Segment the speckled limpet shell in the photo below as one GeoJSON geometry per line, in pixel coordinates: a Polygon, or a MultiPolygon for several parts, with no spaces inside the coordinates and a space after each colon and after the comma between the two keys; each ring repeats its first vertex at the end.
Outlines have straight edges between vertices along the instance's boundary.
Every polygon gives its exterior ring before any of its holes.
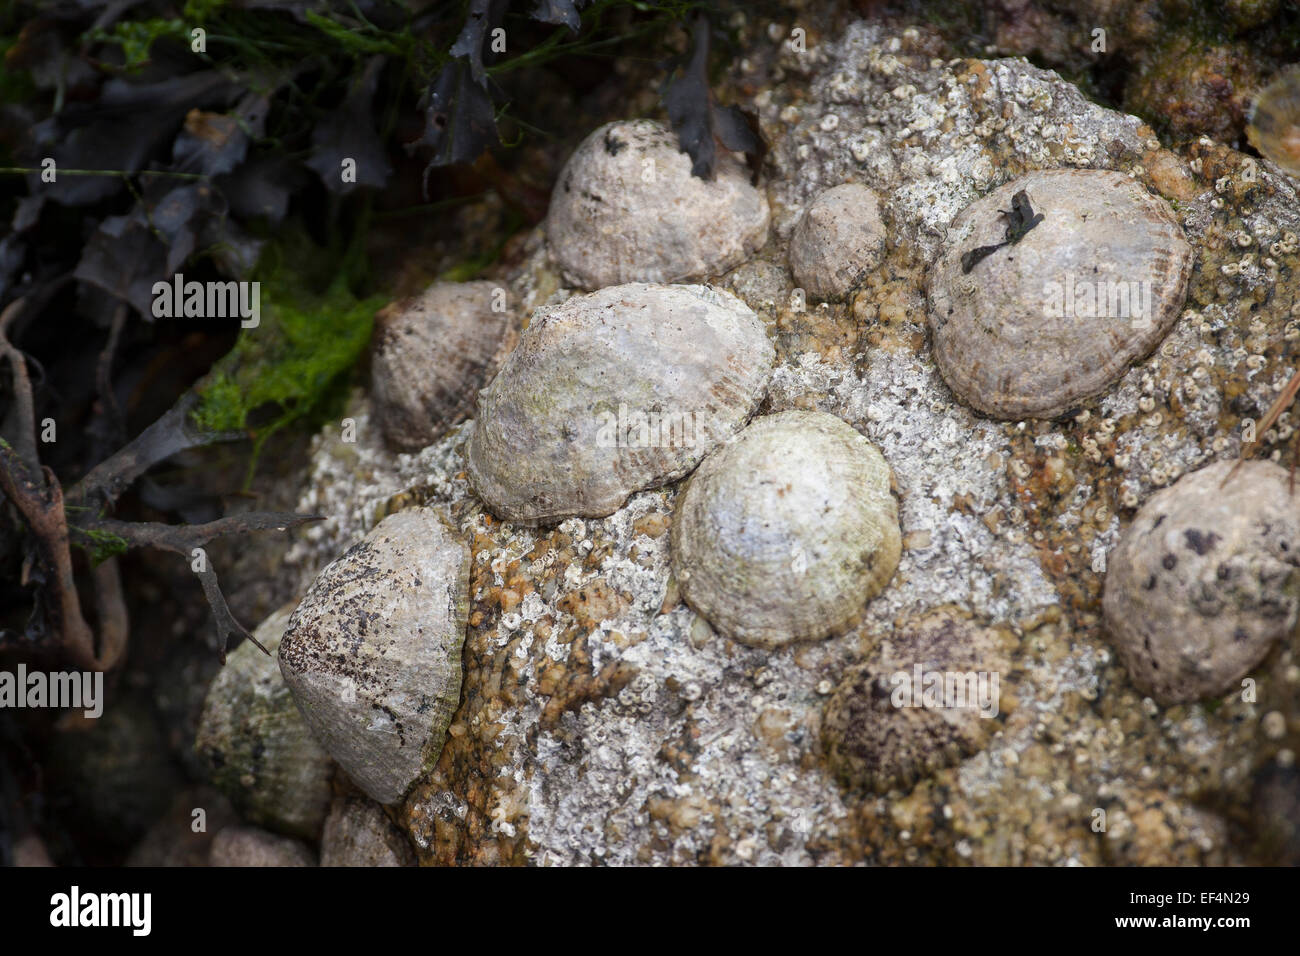
{"type": "Polygon", "coordinates": [[[704,461],[678,499],[672,527],[673,572],[686,602],[723,634],[756,647],[775,648],[800,639],[818,639],[848,627],[858,619],[867,601],[884,588],[896,569],[902,548],[889,466],[877,450],[851,426],[832,415],[811,411],[788,411],[754,420],[735,440],[704,461]]]}
{"type": "Polygon", "coordinates": [[[561,172],[554,189],[545,226],[551,253],[569,282],[590,290],[631,282],[675,282],[721,274],[741,263],[765,243],[770,215],[765,195],[751,184],[748,171],[728,153],[720,152],[712,181],[692,176],[692,161],[669,130],[653,120],[632,120],[606,124],[589,135],[578,147],[561,172]]]}
{"type": "Polygon", "coordinates": [[[760,319],[733,294],[705,287],[628,284],[573,298],[553,308],[539,310],[493,382],[480,393],[478,418],[468,449],[469,477],[477,493],[499,518],[530,525],[574,516],[601,517],[614,513],[633,492],[667,484],[690,472],[705,455],[743,426],[762,397],[776,355],[760,319]]]}
{"type": "Polygon", "coordinates": [[[1300,176],[1300,66],[1292,66],[1284,70],[1254,98],[1251,106],[1247,131],[1249,142],[1262,154],[1290,173],[1300,176]]]}
{"type": "Polygon", "coordinates": [[[372,349],[372,402],[385,439],[395,450],[414,451],[425,447],[469,415],[478,391],[496,372],[502,359],[518,339],[511,315],[506,309],[505,289],[496,283],[482,281],[461,283],[437,282],[418,296],[390,304],[377,314],[372,349]]]}
{"type": "Polygon", "coordinates": [[[432,509],[411,509],[389,516],[356,545],[322,571],[290,619],[279,649],[280,669],[305,720],[323,746],[364,792],[380,803],[395,803],[440,753],[453,712],[458,705],[462,676],[461,652],[467,624],[470,552],[449,526],[432,509]]]}
{"type": "Polygon", "coordinates": [[[823,719],[823,743],[831,769],[844,784],[879,792],[901,789],[980,750],[1002,725],[1000,696],[1009,675],[1016,640],[1007,627],[981,625],[964,610],[944,606],[907,621],[882,640],[866,659],[847,672],[827,703],[823,719]]]}
{"type": "Polygon", "coordinates": [[[796,284],[814,298],[830,300],[842,297],[860,281],[864,275],[879,266],[884,254],[886,234],[875,192],[863,185],[851,183],[830,188],[817,196],[807,207],[795,227],[789,244],[789,261],[796,284]]]}
{"type": "Polygon", "coordinates": [[[1268,461],[1248,461],[1224,484],[1236,462],[1222,461],[1188,474],[1147,500],[1109,556],[1103,599],[1105,621],[1120,658],[1138,689],[1166,705],[1222,694],[1240,686],[1240,680],[1265,658],[1276,642],[1294,632],[1300,612],[1300,499],[1290,495],[1288,470],[1268,461]]]}
{"type": "Polygon", "coordinates": [[[1169,206],[1122,173],[1100,170],[1058,169],[1034,172],[992,191],[957,215],[929,279],[929,321],[935,360],[945,381],[959,397],[978,410],[1000,419],[1053,418],[1107,389],[1134,362],[1149,353],[1170,330],[1181,310],[1193,264],[1193,252],[1169,206]],[[964,271],[963,257],[975,249],[1004,242],[1014,195],[1024,190],[1035,213],[1044,217],[1017,242],[1004,246],[964,271]]]}
{"type": "Polygon", "coordinates": [[[209,768],[213,783],[229,797],[243,819],[292,835],[316,839],[330,805],[332,761],[313,736],[298,709],[277,665],[277,652],[294,606],[289,604],[270,615],[254,632],[255,639],[267,649],[269,655],[248,640],[229,654],[225,664],[208,689],[194,747],[209,768]]]}

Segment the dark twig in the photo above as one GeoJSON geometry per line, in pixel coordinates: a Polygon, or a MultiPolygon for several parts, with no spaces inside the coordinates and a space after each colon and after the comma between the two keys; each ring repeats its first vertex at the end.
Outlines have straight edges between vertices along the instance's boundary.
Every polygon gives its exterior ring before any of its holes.
{"type": "Polygon", "coordinates": [[[31,469],[39,465],[36,449],[34,406],[29,376],[23,355],[8,339],[9,327],[25,307],[25,299],[19,298],[8,305],[0,315],[0,352],[9,362],[12,378],[13,405],[7,417],[11,420],[6,426],[13,434],[8,439],[24,463],[31,469]]]}

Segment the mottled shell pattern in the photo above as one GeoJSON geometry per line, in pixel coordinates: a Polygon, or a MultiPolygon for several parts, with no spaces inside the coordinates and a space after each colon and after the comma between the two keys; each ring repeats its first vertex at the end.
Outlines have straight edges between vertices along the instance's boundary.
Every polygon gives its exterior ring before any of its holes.
{"type": "Polygon", "coordinates": [[[865,660],[848,671],[826,705],[821,733],[830,768],[846,785],[879,792],[903,788],[980,750],[1001,726],[1002,698],[1017,641],[1007,627],[982,625],[964,610],[943,606],[907,621],[882,640],[865,660]]]}
{"type": "Polygon", "coordinates": [[[417,296],[388,305],[377,314],[372,349],[372,403],[385,439],[396,450],[416,451],[432,443],[470,414],[479,389],[496,373],[501,361],[518,338],[503,286],[492,282],[437,282],[417,296]]]}
{"type": "Polygon", "coordinates": [[[734,441],[704,461],[678,499],[672,530],[673,572],[685,601],[723,634],[756,647],[775,648],[797,640],[821,638],[848,627],[859,618],[867,601],[888,584],[902,553],[897,507],[891,491],[891,470],[876,448],[844,421],[823,412],[788,411],[754,420],[734,441]]]}
{"type": "Polygon", "coordinates": [[[1103,597],[1105,621],[1120,657],[1137,687],[1164,705],[1185,702],[1231,691],[1269,652],[1277,641],[1294,632],[1300,612],[1300,500],[1291,494],[1287,469],[1271,462],[1251,460],[1239,463],[1225,460],[1186,475],[1145,502],[1109,557],[1103,597]]]}
{"type": "Polygon", "coordinates": [[[254,638],[269,654],[247,640],[228,655],[225,664],[208,689],[196,736],[195,750],[208,766],[212,782],[225,793],[245,820],[289,834],[314,839],[319,833],[329,807],[333,763],[312,734],[299,711],[277,665],[276,655],[294,606],[288,604],[268,617],[254,632],[254,638]]]}
{"type": "Polygon", "coordinates": [[[935,360],[945,381],[960,398],[983,413],[1002,419],[1053,418],[1103,391],[1163,339],[1181,312],[1193,264],[1193,252],[1169,206],[1122,173],[1102,170],[1057,169],[1035,172],[997,188],[959,213],[948,233],[948,243],[929,277],[929,321],[935,360]],[[979,248],[1004,243],[1014,196],[1024,191],[1035,214],[1044,216],[1016,242],[1004,245],[966,270],[962,259],[979,248]]]}
{"type": "Polygon", "coordinates": [[[1262,154],[1293,175],[1300,176],[1300,65],[1294,65],[1285,69],[1253,99],[1248,120],[1247,133],[1250,143],[1262,154]]]}
{"type": "Polygon", "coordinates": [[[467,626],[470,552],[445,521],[433,509],[409,509],[385,518],[361,541],[320,573],[290,620],[279,650],[280,668],[302,714],[319,741],[364,792],[380,803],[394,803],[438,756],[459,699],[462,677],[461,653],[467,626]]]}
{"type": "Polygon", "coordinates": [[[636,281],[670,283],[720,274],[740,264],[765,244],[770,214],[765,195],[751,184],[747,169],[727,152],[719,155],[712,181],[692,175],[692,161],[669,129],[651,119],[613,122],[597,129],[580,144],[559,175],[546,219],[546,232],[552,256],[569,281],[588,291],[636,281]]]}
{"type": "Polygon", "coordinates": [[[886,234],[876,194],[864,185],[850,183],[830,188],[815,197],[802,214],[791,236],[789,248],[789,261],[796,284],[814,298],[828,300],[841,299],[868,273],[878,267],[884,255],[886,234]]]}
{"type": "Polygon", "coordinates": [[[469,476],[475,490],[499,518],[525,524],[557,521],[570,516],[601,517],[614,513],[633,492],[663,485],[686,475],[712,450],[742,428],[762,398],[776,356],[761,320],[731,293],[700,286],[665,286],[635,283],[575,297],[558,306],[539,310],[493,382],[480,393],[478,417],[468,450],[469,476]]]}

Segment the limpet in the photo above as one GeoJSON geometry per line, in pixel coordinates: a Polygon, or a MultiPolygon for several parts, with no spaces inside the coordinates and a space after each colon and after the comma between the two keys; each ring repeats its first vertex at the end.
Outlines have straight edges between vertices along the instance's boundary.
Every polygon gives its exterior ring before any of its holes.
{"type": "Polygon", "coordinates": [[[814,298],[832,300],[844,296],[867,273],[879,266],[884,253],[886,235],[876,195],[872,190],[859,184],[848,183],[821,192],[807,207],[795,227],[789,244],[789,259],[795,282],[814,298]]]}
{"type": "Polygon", "coordinates": [[[507,305],[506,288],[494,282],[479,281],[462,283],[442,282],[433,284],[420,295],[388,305],[377,314],[372,349],[372,402],[385,439],[395,450],[414,451],[429,445],[470,414],[479,389],[490,380],[517,337],[507,305]]]}
{"type": "Polygon", "coordinates": [[[592,132],[578,147],[561,172],[553,192],[545,227],[551,254],[568,280],[589,291],[630,282],[675,282],[721,274],[744,262],[765,243],[770,215],[765,195],[751,184],[748,170],[729,153],[720,152],[712,181],[693,176],[691,158],[681,150],[673,133],[658,122],[644,119],[609,123],[592,132]]]}
{"type": "Polygon", "coordinates": [[[538,311],[496,378],[479,396],[478,418],[468,449],[469,478],[476,492],[499,518],[527,525],[571,517],[603,517],[615,512],[632,493],[674,481],[691,471],[704,456],[742,427],[761,399],[776,355],[761,320],[732,293],[699,286],[666,286],[634,283],[572,298],[558,306],[538,311]]]}
{"type": "Polygon", "coordinates": [[[1290,173],[1300,176],[1300,67],[1292,66],[1284,70],[1253,99],[1248,118],[1247,133],[1250,143],[1266,157],[1290,173]]]}
{"type": "Polygon", "coordinates": [[[889,466],[876,448],[848,424],[828,413],[797,410],[756,419],[735,440],[704,461],[678,499],[672,526],[673,572],[686,602],[716,629],[742,643],[773,649],[797,640],[818,639],[848,627],[892,577],[901,555],[901,537],[889,466]]]}
{"type": "Polygon", "coordinates": [[[1104,619],[1121,660],[1139,690],[1166,705],[1227,693],[1264,658],[1277,641],[1294,632],[1300,611],[1300,503],[1291,495],[1287,469],[1266,461],[1248,460],[1228,479],[1237,462],[1222,461],[1186,475],[1148,499],[1109,556],[1103,599],[1104,619]]]}
{"type": "Polygon", "coordinates": [[[982,197],[958,215],[948,233],[948,243],[929,275],[929,322],[935,359],[944,380],[960,398],[983,413],[1002,419],[1053,418],[1105,390],[1134,362],[1149,353],[1174,325],[1184,302],[1193,262],[1193,252],[1166,201],[1153,197],[1123,173],[1098,170],[1059,169],[1033,172],[982,197]],[[1013,242],[1005,241],[1013,197],[1023,190],[1041,221],[1013,242]],[[971,252],[994,245],[1001,246],[964,272],[962,260],[971,252]]]}
{"type": "Polygon", "coordinates": [[[364,792],[380,803],[395,803],[440,754],[453,713],[458,704],[462,677],[461,652],[467,625],[470,551],[434,509],[409,509],[387,517],[364,538],[320,573],[290,619],[279,649],[279,667],[305,720],[323,746],[364,792]]]}
{"type": "Polygon", "coordinates": [[[904,788],[919,780],[980,750],[1001,726],[1001,694],[1017,641],[1006,626],[984,626],[964,610],[947,605],[906,621],[883,639],[865,660],[848,671],[826,704],[822,727],[823,743],[831,771],[846,785],[879,792],[904,788]]]}

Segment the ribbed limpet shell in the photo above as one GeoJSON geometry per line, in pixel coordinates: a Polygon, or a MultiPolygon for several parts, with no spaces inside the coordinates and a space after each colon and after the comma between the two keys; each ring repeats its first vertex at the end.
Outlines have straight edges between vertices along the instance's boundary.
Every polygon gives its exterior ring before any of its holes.
{"type": "Polygon", "coordinates": [[[1016,640],[1008,628],[982,625],[963,609],[944,606],[907,621],[884,638],[864,661],[848,671],[829,699],[823,717],[823,743],[832,772],[847,785],[882,792],[905,787],[980,750],[1001,726],[1000,696],[1009,675],[1016,640]]]}
{"type": "Polygon", "coordinates": [[[561,172],[554,189],[545,225],[551,254],[569,281],[590,290],[631,282],[675,282],[721,274],[743,262],[766,241],[769,211],[765,195],[751,184],[748,171],[730,153],[720,152],[712,181],[692,176],[692,162],[669,129],[649,119],[608,123],[590,134],[579,146],[561,172]]]}
{"type": "Polygon", "coordinates": [[[630,284],[575,297],[558,306],[538,311],[494,381],[480,393],[478,417],[468,451],[469,477],[477,493],[500,518],[530,525],[574,516],[601,517],[614,513],[633,492],[669,483],[690,472],[705,455],[743,426],[762,397],[776,355],[760,319],[733,294],[705,287],[630,284]]]}
{"type": "Polygon", "coordinates": [[[494,282],[437,282],[417,296],[388,305],[377,314],[372,349],[372,402],[386,442],[398,450],[415,451],[428,445],[469,415],[479,389],[496,373],[501,361],[517,339],[511,314],[506,310],[505,288],[494,282]]]}
{"type": "Polygon", "coordinates": [[[1254,98],[1250,111],[1247,131],[1249,142],[1265,156],[1292,174],[1300,176],[1300,66],[1293,66],[1284,70],[1254,98]]]}
{"type": "Polygon", "coordinates": [[[754,420],[735,440],[704,461],[678,499],[672,527],[672,562],[675,577],[685,601],[721,633],[754,647],[775,648],[797,640],[821,638],[846,628],[858,619],[866,603],[886,585],[896,569],[902,549],[889,465],[876,449],[851,426],[826,412],[786,411],[754,420]]]}
{"type": "Polygon", "coordinates": [[[813,199],[797,223],[790,240],[789,261],[796,284],[814,298],[830,300],[842,297],[868,273],[879,265],[884,254],[886,233],[880,214],[878,198],[871,189],[859,184],[850,183],[830,188],[813,199]]]}
{"type": "Polygon", "coordinates": [[[433,509],[409,509],[387,517],[360,542],[322,571],[291,617],[279,649],[280,668],[298,706],[318,740],[361,789],[380,803],[394,803],[439,756],[452,715],[458,704],[462,678],[461,654],[468,616],[470,550],[433,509]]]}
{"type": "Polygon", "coordinates": [[[1114,171],[1061,169],[1033,172],[982,197],[958,215],[948,233],[948,243],[929,274],[929,320],[936,363],[945,381],[960,398],[984,413],[1003,419],[1053,418],[1110,387],[1131,363],[1149,354],[1175,323],[1183,304],[1193,264],[1193,252],[1167,202],[1152,196],[1126,175],[1114,171]],[[1004,242],[1014,195],[1024,190],[1035,213],[1045,217],[1013,244],[1007,244],[964,271],[963,257],[974,250],[1004,242]]]}
{"type": "Polygon", "coordinates": [[[1186,475],[1145,502],[1109,556],[1103,598],[1105,621],[1121,660],[1137,688],[1166,706],[1229,692],[1265,658],[1277,641],[1293,633],[1300,617],[1300,498],[1292,497],[1287,469],[1267,461],[1247,461],[1224,483],[1236,463],[1225,460],[1186,475]]]}
{"type": "Polygon", "coordinates": [[[309,730],[278,668],[276,654],[294,607],[290,604],[271,614],[254,632],[254,637],[271,655],[247,640],[232,652],[208,689],[194,747],[208,766],[213,783],[227,795],[244,819],[285,833],[314,839],[318,836],[330,804],[333,763],[309,730]]]}

